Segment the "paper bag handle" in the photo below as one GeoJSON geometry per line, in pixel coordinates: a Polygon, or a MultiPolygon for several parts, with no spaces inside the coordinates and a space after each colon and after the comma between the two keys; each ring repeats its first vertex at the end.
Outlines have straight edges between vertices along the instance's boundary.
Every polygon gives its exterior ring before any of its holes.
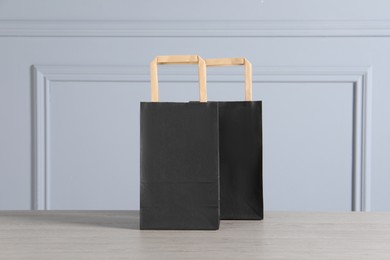
{"type": "Polygon", "coordinates": [[[150,64],[151,82],[151,102],[159,102],[158,76],[158,64],[198,64],[199,88],[200,102],[207,102],[206,74],[206,64],[204,59],[197,55],[177,55],[173,56],[158,56],[154,58],[150,64]]]}
{"type": "Polygon", "coordinates": [[[245,58],[223,58],[219,59],[205,59],[206,65],[207,66],[231,66],[244,65],[245,75],[245,100],[248,101],[252,101],[252,64],[245,58]]]}

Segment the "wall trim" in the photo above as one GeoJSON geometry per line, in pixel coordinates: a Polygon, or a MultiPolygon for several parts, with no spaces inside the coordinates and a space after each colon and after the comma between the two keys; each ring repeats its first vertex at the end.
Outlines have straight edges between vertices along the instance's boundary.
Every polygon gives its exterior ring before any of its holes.
{"type": "Polygon", "coordinates": [[[272,20],[182,20],[178,21],[174,20],[22,20],[12,20],[4,19],[0,21],[0,37],[390,37],[390,20],[272,20]]]}
{"type": "MultiPolygon", "coordinates": [[[[353,103],[353,139],[352,192],[351,211],[370,211],[371,205],[371,102],[372,83],[371,79],[372,71],[371,67],[316,67],[253,67],[253,83],[298,82],[308,83],[312,82],[345,83],[352,83],[354,88],[353,103]]],[[[54,82],[78,81],[99,82],[103,81],[116,82],[150,82],[149,68],[140,66],[70,66],[41,65],[32,67],[33,91],[33,175],[32,209],[41,210],[50,210],[50,127],[49,117],[50,113],[50,88],[54,82]]],[[[192,70],[184,69],[165,73],[160,77],[162,81],[177,82],[197,81],[197,77],[192,70]]],[[[243,75],[236,72],[226,71],[222,73],[209,71],[208,76],[208,82],[243,81],[243,75]]]]}

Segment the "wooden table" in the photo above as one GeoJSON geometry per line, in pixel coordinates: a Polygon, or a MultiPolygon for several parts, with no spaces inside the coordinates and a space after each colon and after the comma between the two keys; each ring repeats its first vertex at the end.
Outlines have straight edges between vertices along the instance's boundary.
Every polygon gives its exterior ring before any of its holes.
{"type": "Polygon", "coordinates": [[[216,231],[139,231],[139,216],[137,211],[1,211],[0,216],[0,259],[375,259],[390,259],[390,213],[359,213],[355,212],[323,213],[297,212],[266,212],[264,221],[221,221],[220,230],[216,231]]]}

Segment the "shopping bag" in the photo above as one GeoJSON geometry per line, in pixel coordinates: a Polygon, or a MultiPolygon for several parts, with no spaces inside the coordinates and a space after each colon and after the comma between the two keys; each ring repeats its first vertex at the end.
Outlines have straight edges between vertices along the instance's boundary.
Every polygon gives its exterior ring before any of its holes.
{"type": "Polygon", "coordinates": [[[219,228],[219,152],[218,103],[207,103],[206,84],[206,67],[204,59],[195,56],[158,56],[151,63],[151,86],[152,102],[141,102],[140,109],[140,223],[140,229],[209,229],[214,230],[219,228]],[[200,102],[184,102],[180,103],[168,102],[159,102],[158,89],[157,64],[198,64],[200,95],[200,102]]]}
{"type": "Polygon", "coordinates": [[[227,58],[225,59],[206,59],[206,66],[219,66],[244,65],[245,69],[245,101],[241,102],[216,102],[219,107],[219,141],[220,169],[220,219],[255,220],[263,219],[263,192],[262,169],[262,101],[252,101],[252,67],[250,62],[244,58],[227,58]]]}

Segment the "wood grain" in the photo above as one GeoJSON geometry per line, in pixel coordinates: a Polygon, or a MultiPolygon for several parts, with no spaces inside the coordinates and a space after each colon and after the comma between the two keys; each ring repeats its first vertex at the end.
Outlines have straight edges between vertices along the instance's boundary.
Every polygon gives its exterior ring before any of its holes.
{"type": "Polygon", "coordinates": [[[264,221],[221,221],[220,231],[142,231],[138,229],[139,217],[137,211],[8,211],[0,213],[0,259],[390,259],[390,213],[339,212],[335,213],[289,212],[266,212],[264,221]]]}

